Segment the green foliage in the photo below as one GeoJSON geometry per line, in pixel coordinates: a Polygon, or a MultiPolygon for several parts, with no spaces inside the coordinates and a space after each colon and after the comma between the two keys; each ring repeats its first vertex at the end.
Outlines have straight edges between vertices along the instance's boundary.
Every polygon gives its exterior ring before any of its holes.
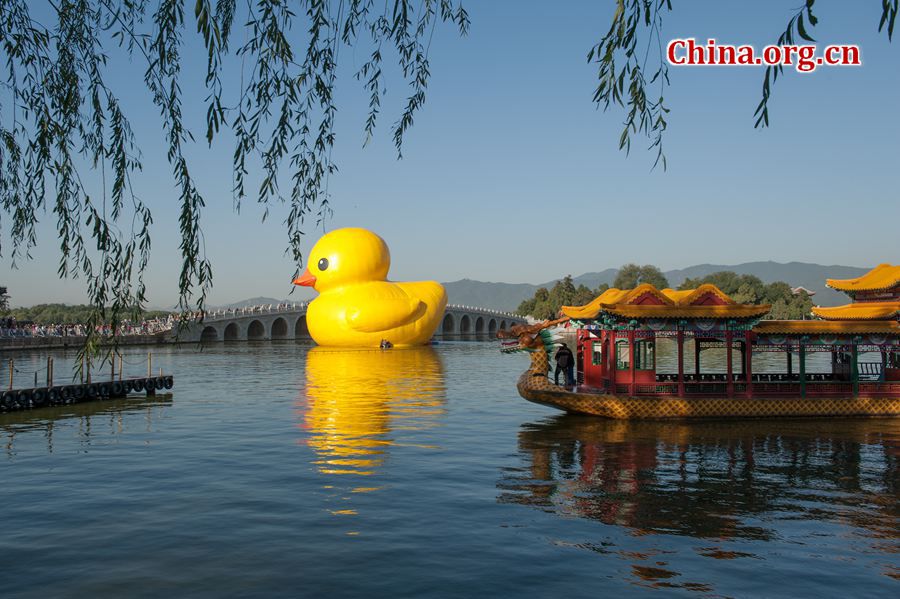
{"type": "MultiPolygon", "coordinates": [[[[599,42],[589,50],[587,60],[598,64],[598,84],[592,100],[606,111],[613,104],[627,111],[619,139],[619,148],[630,152],[632,134],[639,133],[649,140],[651,149],[656,149],[655,166],[661,162],[665,170],[666,159],[663,149],[663,135],[666,130],[668,110],[664,104],[664,91],[670,83],[664,48],[668,39],[662,36],[663,15],[673,10],[671,0],[618,0],[609,29],[599,42]]],[[[808,29],[817,25],[819,18],[812,12],[816,0],[807,0],[791,17],[784,32],[778,38],[778,45],[794,45],[799,37],[807,42],[814,41],[808,29]]],[[[762,98],[754,113],[756,127],[769,127],[768,105],[771,94],[771,86],[783,72],[783,65],[767,67],[763,81],[762,98]]],[[[883,29],[891,42],[900,0],[881,0],[882,10],[878,27],[880,33],[883,29]]]]}
{"type": "Polygon", "coordinates": [[[636,264],[631,263],[621,266],[613,283],[613,288],[624,289],[632,289],[643,283],[649,283],[659,289],[669,288],[669,284],[665,276],[658,267],[651,265],[640,266],[636,264]]]}
{"type": "MultiPolygon", "coordinates": [[[[19,322],[33,322],[40,325],[59,324],[81,324],[86,325],[91,322],[94,307],[90,305],[41,304],[26,308],[16,308],[0,312],[0,317],[13,317],[19,322]]],[[[125,319],[135,322],[169,317],[170,312],[162,311],[142,311],[135,308],[122,315],[125,319]]],[[[111,321],[105,321],[100,324],[111,324],[111,321]]]]}
{"type": "Polygon", "coordinates": [[[771,304],[772,308],[765,319],[788,320],[810,319],[813,303],[809,295],[804,290],[795,295],[788,284],[784,282],[774,282],[767,285],[758,277],[751,275],[739,275],[730,271],[722,271],[698,278],[688,278],[678,288],[682,290],[695,288],[704,283],[709,283],[714,285],[739,303],[756,303],[771,304]]]}
{"type": "Polygon", "coordinates": [[[580,285],[576,288],[570,275],[568,275],[556,283],[550,291],[542,287],[537,290],[532,298],[522,302],[517,309],[516,313],[524,316],[529,315],[541,320],[555,318],[561,307],[566,305],[573,306],[583,305],[591,301],[597,295],[584,285],[580,285]]]}
{"type": "Polygon", "coordinates": [[[661,35],[663,11],[672,11],[671,0],[618,0],[610,28],[599,42],[588,51],[587,60],[598,64],[598,84],[592,100],[606,110],[613,104],[628,109],[619,140],[619,148],[629,152],[631,144],[631,133],[639,132],[647,136],[657,153],[654,168],[661,160],[664,170],[667,163],[663,152],[662,139],[667,123],[665,117],[669,111],[664,104],[664,89],[669,84],[668,67],[663,54],[664,45],[661,35]],[[656,67],[648,81],[646,67],[652,46],[655,54],[654,61],[656,67]],[[646,35],[647,40],[639,49],[640,35],[646,35]],[[652,93],[648,88],[658,82],[658,91],[652,93]]]}
{"type": "MultiPolygon", "coordinates": [[[[596,290],[592,290],[582,284],[576,288],[572,279],[571,275],[567,275],[550,290],[542,287],[537,290],[532,298],[521,302],[515,313],[525,316],[529,315],[537,319],[551,319],[557,317],[562,306],[580,306],[586,304],[611,287],[607,284],[601,284],[596,290]]],[[[634,264],[626,264],[620,268],[613,286],[620,289],[628,289],[636,287],[639,283],[650,283],[660,289],[668,288],[668,282],[663,274],[657,267],[650,265],[641,266],[634,264]]]]}
{"type": "Polygon", "coordinates": [[[721,271],[697,278],[688,278],[677,288],[680,290],[693,289],[705,283],[713,284],[725,293],[741,303],[751,303],[761,300],[761,296],[756,296],[756,291],[765,287],[761,279],[753,275],[739,275],[731,271],[721,271]],[[750,299],[746,301],[736,299],[738,294],[743,294],[750,299]]]}

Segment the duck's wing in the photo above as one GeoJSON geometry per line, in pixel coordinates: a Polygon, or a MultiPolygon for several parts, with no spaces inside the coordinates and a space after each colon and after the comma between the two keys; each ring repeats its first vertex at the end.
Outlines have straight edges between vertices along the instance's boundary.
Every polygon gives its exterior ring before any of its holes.
{"type": "Polygon", "coordinates": [[[421,301],[408,295],[397,288],[394,292],[382,295],[380,294],[368,297],[364,305],[349,307],[346,313],[346,319],[349,326],[354,330],[361,332],[370,333],[388,330],[411,323],[423,315],[426,310],[426,305],[421,301]]]}

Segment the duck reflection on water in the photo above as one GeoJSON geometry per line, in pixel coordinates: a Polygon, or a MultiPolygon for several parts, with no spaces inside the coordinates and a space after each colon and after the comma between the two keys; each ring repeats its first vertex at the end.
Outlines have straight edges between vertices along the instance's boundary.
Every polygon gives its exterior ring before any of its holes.
{"type": "Polygon", "coordinates": [[[777,427],[766,421],[690,423],[624,422],[569,415],[564,415],[522,427],[518,442],[523,467],[509,471],[499,482],[501,503],[521,503],[566,516],[576,516],[630,528],[639,533],[668,533],[704,538],[737,538],[767,540],[779,533],[764,524],[769,519],[829,520],[866,529],[874,538],[897,539],[896,519],[900,514],[897,499],[900,488],[900,422],[891,419],[800,421],[780,421],[777,427]]]}
{"type": "Polygon", "coordinates": [[[376,349],[340,349],[314,347],[307,354],[305,390],[298,403],[303,427],[310,431],[307,443],[318,455],[317,466],[321,473],[339,475],[374,475],[383,462],[389,447],[396,444],[391,432],[399,429],[420,430],[432,427],[443,413],[446,393],[442,363],[432,347],[422,347],[384,350],[376,349]]]}

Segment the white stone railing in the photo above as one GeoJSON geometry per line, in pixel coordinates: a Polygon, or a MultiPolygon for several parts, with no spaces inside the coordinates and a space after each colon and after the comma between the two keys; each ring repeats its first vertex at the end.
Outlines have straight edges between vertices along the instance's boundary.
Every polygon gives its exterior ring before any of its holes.
{"type": "MultiPolygon", "coordinates": [[[[208,322],[217,320],[238,318],[248,316],[297,312],[305,310],[310,302],[293,302],[289,303],[260,305],[238,308],[219,309],[206,312],[204,321],[208,322]]],[[[447,309],[466,311],[480,314],[525,320],[522,316],[513,313],[496,310],[457,304],[448,304],[447,309]]]]}
{"type": "Polygon", "coordinates": [[[446,309],[450,309],[474,312],[482,314],[488,314],[498,316],[502,316],[521,319],[524,320],[524,317],[513,313],[489,309],[479,307],[455,304],[448,304],[446,309]]]}
{"type": "Polygon", "coordinates": [[[216,320],[236,318],[247,316],[298,312],[306,309],[309,302],[291,302],[293,303],[272,304],[251,306],[240,308],[219,309],[206,312],[204,320],[206,322],[216,320]]]}

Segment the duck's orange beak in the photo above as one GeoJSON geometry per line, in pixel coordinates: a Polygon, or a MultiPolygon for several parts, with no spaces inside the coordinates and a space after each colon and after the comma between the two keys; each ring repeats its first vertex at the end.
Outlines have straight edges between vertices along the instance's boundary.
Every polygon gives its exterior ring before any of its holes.
{"type": "Polygon", "coordinates": [[[316,277],[311,274],[308,268],[304,270],[301,276],[293,281],[293,284],[303,286],[314,287],[316,281],[316,277]]]}

